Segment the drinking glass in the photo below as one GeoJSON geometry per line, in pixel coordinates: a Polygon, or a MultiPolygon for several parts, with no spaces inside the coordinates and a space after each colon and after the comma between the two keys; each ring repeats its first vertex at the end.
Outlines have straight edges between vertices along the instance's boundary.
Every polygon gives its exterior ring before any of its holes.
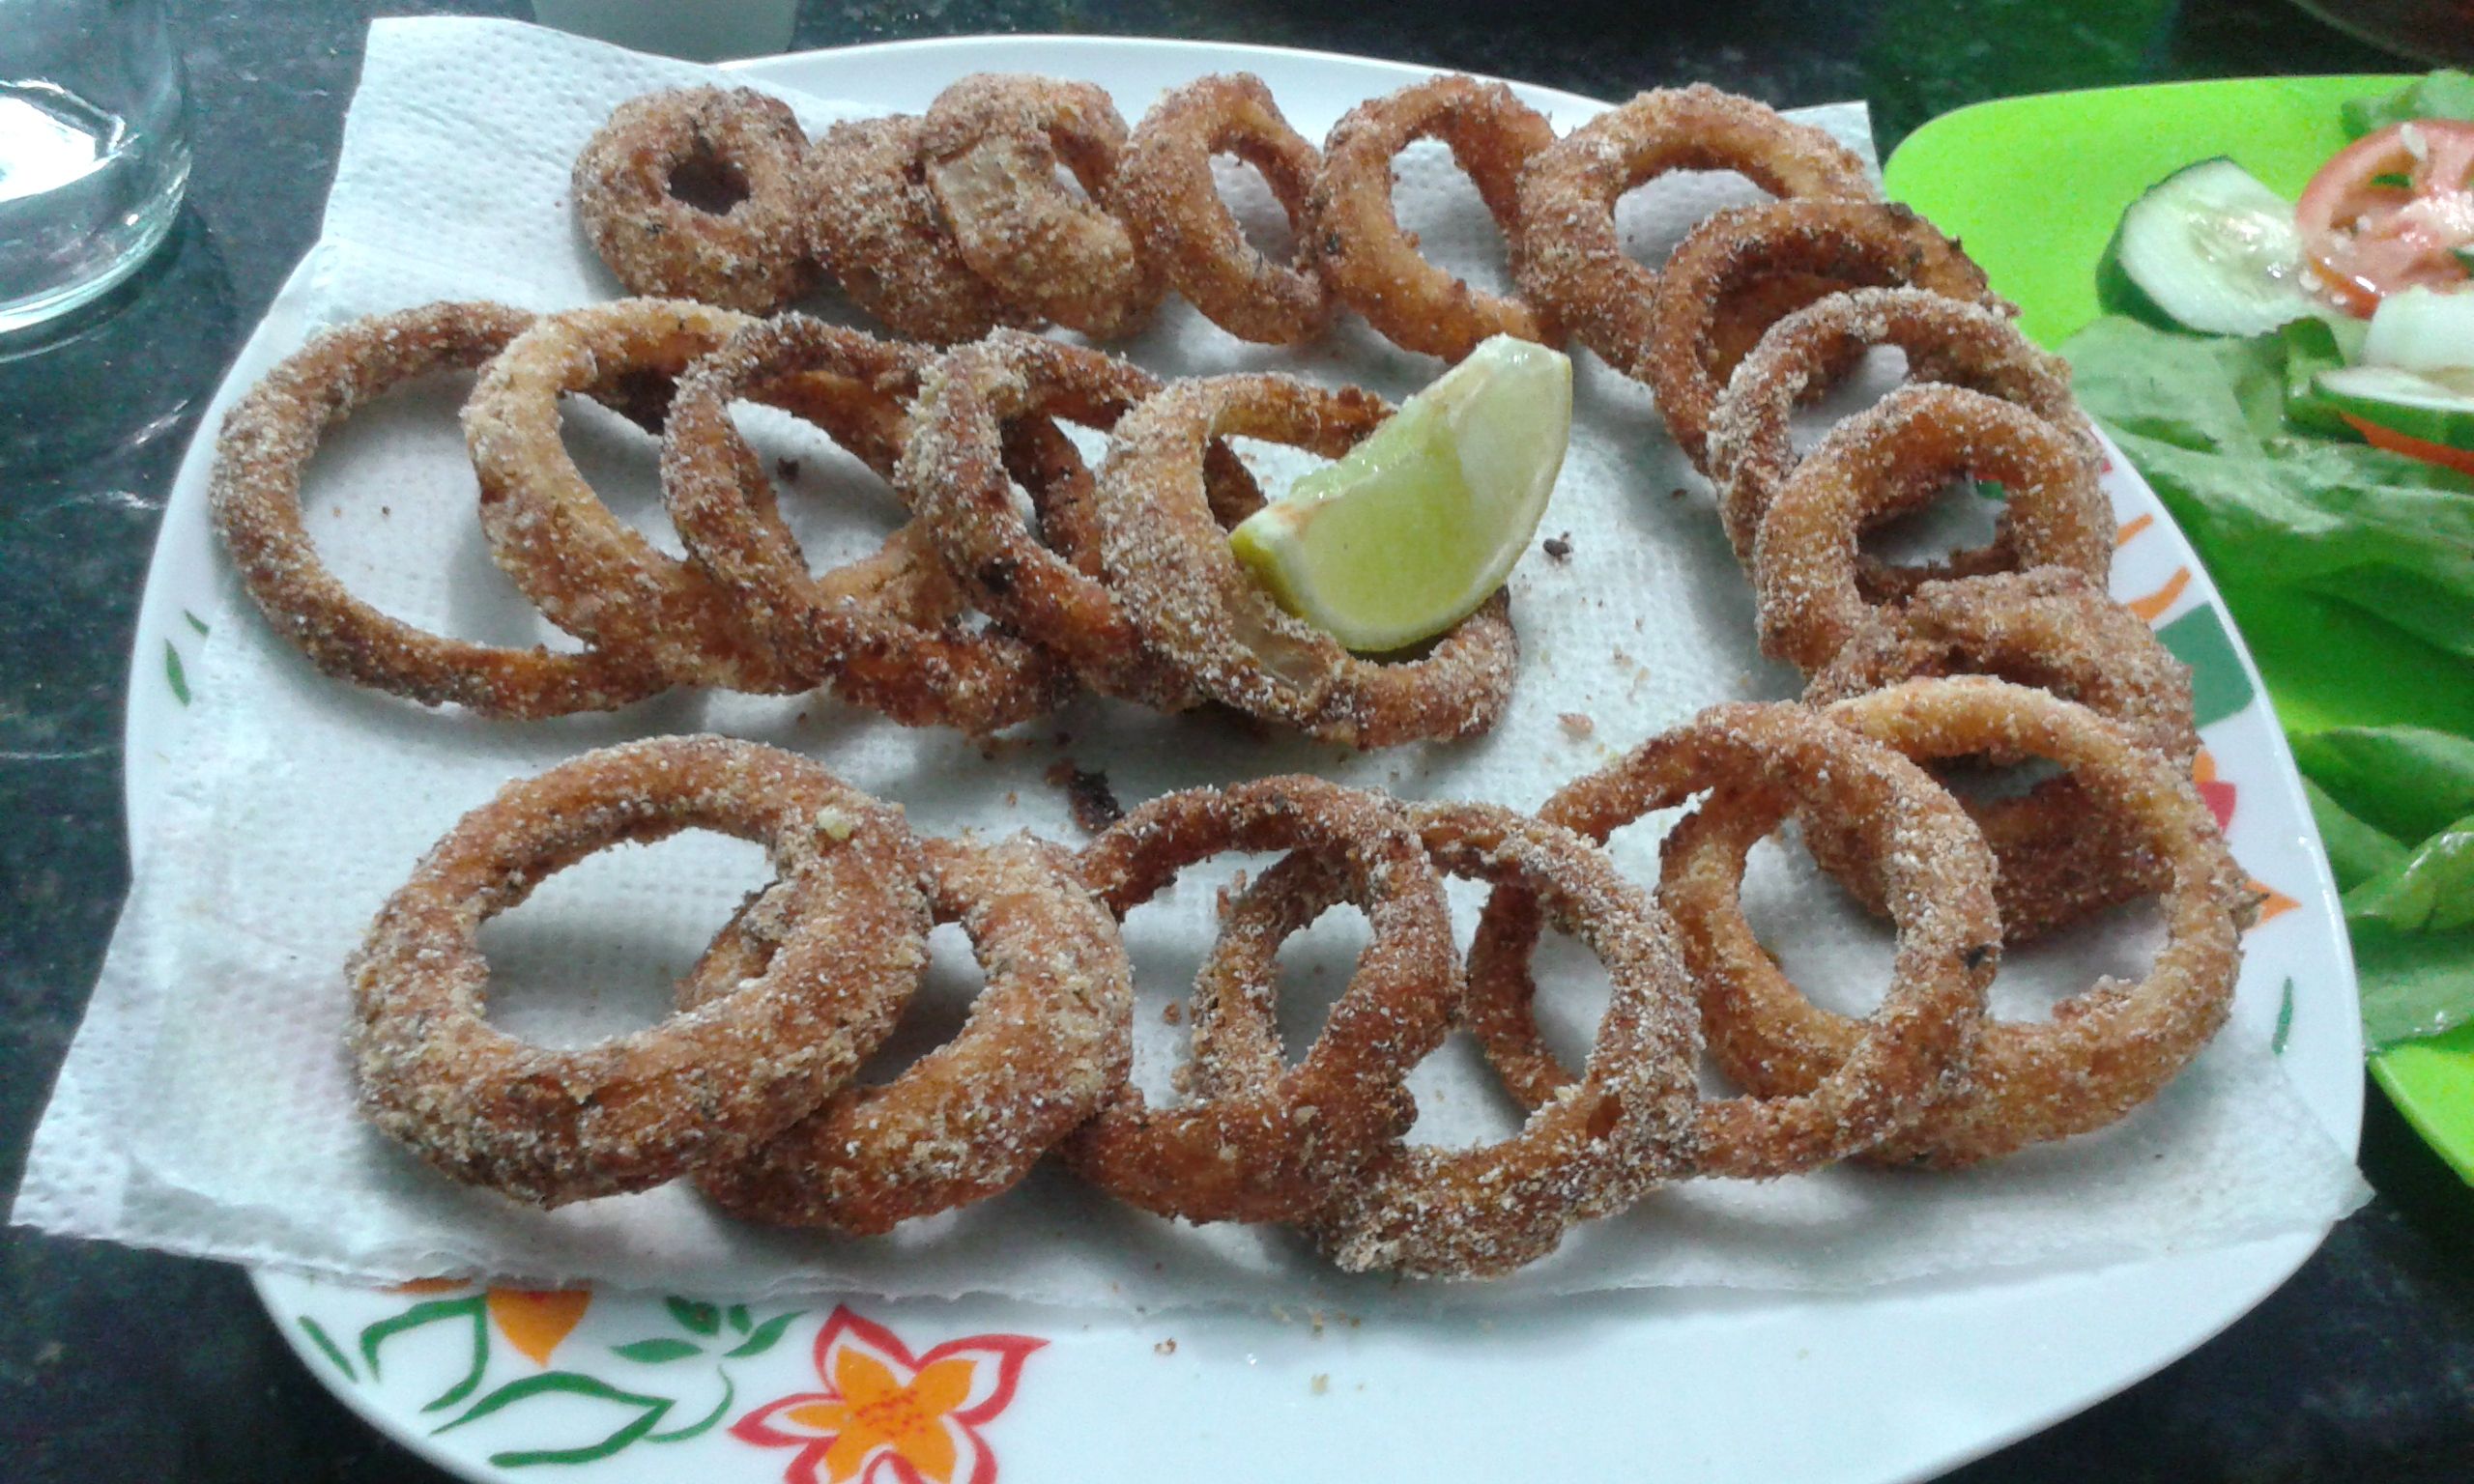
{"type": "Polygon", "coordinates": [[[0,0],[0,335],[45,322],[101,295],[137,269],[163,239],[178,213],[191,163],[184,118],[184,79],[158,0],[0,0]]]}

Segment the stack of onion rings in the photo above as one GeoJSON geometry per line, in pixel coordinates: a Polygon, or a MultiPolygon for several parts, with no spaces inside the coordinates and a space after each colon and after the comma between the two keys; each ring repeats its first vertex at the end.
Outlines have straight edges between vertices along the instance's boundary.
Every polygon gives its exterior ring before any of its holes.
{"type": "Polygon", "coordinates": [[[2056,565],[2101,581],[2110,565],[2114,534],[2110,504],[2097,485],[2092,444],[2014,404],[1951,385],[1927,384],[1902,386],[1872,408],[1838,424],[1773,495],[1760,526],[1753,565],[1762,649],[1811,672],[1827,664],[1876,603],[1896,598],[1934,579],[2056,565]],[[1951,480],[1965,478],[1997,480],[2005,494],[1999,532],[1991,547],[1958,553],[1935,568],[1893,566],[1865,556],[1859,545],[1865,529],[1932,501],[1951,480]]]}
{"type": "MultiPolygon", "coordinates": [[[[1978,753],[2046,757],[2064,766],[2093,801],[2137,830],[2167,874],[2164,902],[2169,938],[2144,979],[2130,986],[2109,979],[2057,1007],[2050,1021],[1986,1023],[1967,1080],[1943,1088],[1927,1114],[1870,1151],[1881,1162],[1962,1166],[2108,1126],[2155,1095],[2213,1035],[2228,1015],[2240,957],[2239,938],[2257,904],[2188,778],[2119,727],[2068,700],[1996,679],[1972,677],[1909,682],[1831,705],[1829,721],[1924,759],[1978,753]]],[[[1734,885],[1756,832],[1751,815],[1705,813],[1670,839],[1664,900],[1688,945],[1705,943],[1723,972],[1703,978],[1703,1011],[1712,1055],[1728,1074],[1762,1097],[1804,1097],[1837,1077],[1861,1043],[1864,1026],[1814,1006],[1790,986],[1760,949],[1735,903],[1734,885]]]]}
{"type": "Polygon", "coordinates": [[[486,716],[531,719],[619,707],[653,694],[668,683],[660,669],[637,654],[592,647],[580,652],[506,648],[441,638],[380,613],[349,592],[320,559],[301,519],[302,477],[326,430],[379,395],[420,376],[481,365],[531,327],[531,315],[502,305],[476,302],[435,304],[360,321],[321,334],[268,373],[227,414],[220,432],[210,494],[211,514],[245,585],[271,624],[328,674],[433,705],[454,702],[486,716]]]}
{"type": "Polygon", "coordinates": [[[1653,352],[1656,273],[1625,253],[1613,215],[1620,197],[1657,177],[1676,170],[1735,170],[1780,197],[1870,200],[1877,198],[1861,158],[1818,128],[1791,122],[1753,100],[1697,84],[1683,89],[1646,92],[1590,121],[1539,154],[1520,178],[1516,271],[1523,292],[1611,365],[1638,378],[1653,352]]]}
{"type": "Polygon", "coordinates": [[[2092,434],[2071,392],[2067,363],[2027,340],[2010,317],[1985,305],[1920,289],[1891,288],[1832,294],[1776,322],[1735,369],[1710,418],[1706,454],[1728,535],[1740,558],[1749,564],[1760,524],[1773,495],[1800,461],[1791,443],[1791,414],[1824,396],[1876,348],[1894,347],[1905,355],[1909,381],[1949,384],[2010,401],[2092,442],[2092,434]]]}
{"type": "MultiPolygon", "coordinates": [[[[1986,674],[2073,700],[2124,727],[2145,747],[2187,775],[2198,752],[2189,669],[2165,648],[2140,617],[2109,600],[2075,571],[2050,567],[1922,585],[1900,607],[1878,609],[1806,687],[1805,702],[1824,706],[1912,679],[1986,674]]],[[[1997,896],[2008,943],[2022,944],[2106,907],[2163,889],[2162,861],[2110,811],[2095,807],[2083,786],[2066,775],[2041,781],[2025,794],[1966,802],[1997,859],[1997,896]]],[[[1878,887],[1832,820],[1807,815],[1802,835],[1815,859],[1869,905],[1880,908],[1878,887]]]]}
{"type": "Polygon", "coordinates": [[[1904,284],[1973,301],[1992,301],[1985,274],[1952,242],[1906,207],[1873,202],[1797,199],[1718,211],[1699,223],[1677,247],[1659,275],[1647,350],[1625,369],[1650,385],[1671,436],[1697,467],[1706,468],[1706,440],[1712,412],[1739,360],[1777,320],[1832,291],[1904,284]]]}
{"type": "Polygon", "coordinates": [[[510,787],[462,820],[388,902],[346,969],[356,1001],[353,1042],[364,1111],[382,1129],[449,1175],[542,1206],[650,1187],[707,1163],[740,1159],[807,1115],[889,1034],[925,967],[928,906],[918,888],[919,849],[896,811],[849,788],[811,762],[773,749],[719,737],[660,738],[589,754],[510,787]],[[486,967],[475,944],[480,923],[523,901],[545,876],[611,843],[654,842],[690,827],[720,830],[763,842],[780,878],[763,910],[778,946],[762,971],[653,1028],[571,1051],[527,1045],[482,1020],[486,967]]]}
{"type": "MultiPolygon", "coordinates": [[[[690,1178],[732,1214],[860,1235],[999,1194],[1047,1152],[1140,1209],[1188,1219],[1296,1222],[1345,1268],[1493,1276],[1553,1251],[1570,1228],[1684,1177],[1771,1179],[1848,1158],[1959,1166],[2108,1125],[2172,1077],[2224,1020],[2252,899],[2187,779],[2195,747],[2187,673],[2100,587],[2112,537],[2092,435],[2057,362],[2025,345],[1957,245],[1871,194],[1854,156],[1761,108],[1701,88],[1646,95],[1564,142],[1500,87],[1444,77],[1357,109],[1318,162],[1254,78],[1195,82],[1128,130],[1096,89],[1025,77],[964,78],[922,120],[874,121],[807,146],[741,104],[765,180],[707,139],[662,164],[646,118],[686,138],[692,97],[624,115],[590,154],[604,209],[672,213],[677,165],[732,171],[769,213],[794,179],[813,257],[877,314],[940,342],[1049,318],[1101,335],[1139,326],[1166,280],[1241,337],[1297,344],[1345,301],[1403,346],[1453,357],[1496,330],[1581,338],[1654,388],[1680,443],[1710,468],[1759,593],[1763,643],[1811,672],[1805,703],[1718,706],[1559,792],[1535,818],[1484,805],[1411,805],[1299,776],[1167,795],[1104,829],[1079,858],[1036,842],[913,841],[897,811],[786,755],[716,738],[665,739],[595,754],[512,787],[447,835],[354,956],[355,1046],[372,1119],[450,1175],[546,1205],[690,1178]],[[526,1047],[485,1025],[475,930],[551,872],[603,845],[698,826],[763,840],[779,875],[715,937],[663,1026],[575,1052],[526,1047]],[[1738,901],[1745,852],[1793,816],[1822,863],[1893,922],[1899,950],[1884,1005],[1859,1021],[1820,1012],[1755,943],[1738,901]],[[1179,1104],[1150,1107],[1129,1079],[1132,983],[1115,921],[1203,857],[1238,849],[1292,852],[1232,901],[1194,993],[1194,1053],[1179,1104]],[[2162,894],[2172,937],[2147,980],[2076,996],[2046,1026],[1987,1023],[1984,996],[2003,946],[2145,892],[2162,894]],[[1390,211],[1389,161],[1424,135],[1449,143],[1505,231],[1526,300],[1479,295],[1420,258],[1390,211]],[[1411,1147],[1408,1075],[1459,1016],[1533,1116],[1510,1139],[1474,1150],[1411,1147]],[[1735,168],[1786,200],[1712,217],[1652,280],[1614,244],[1613,202],[1641,180],[1676,168],[1735,168]],[[930,921],[961,922],[990,980],[956,1039],[881,1087],[852,1081],[919,982],[930,921]],[[1275,1021],[1280,944],[1341,901],[1370,917],[1374,939],[1310,1050],[1288,1066],[1275,1021]],[[1933,572],[1868,562],[1858,537],[1961,476],[1999,480],[2008,502],[2001,538],[1933,572]],[[1583,1076],[1561,1068],[1537,1034],[1531,950],[1550,921],[1598,953],[1616,986],[1583,1076]],[[1876,345],[1906,352],[1913,382],[1796,459],[1786,421],[1876,345]],[[1228,150],[1261,167],[1305,240],[1296,265],[1263,262],[1211,193],[1210,157],[1228,150]],[[1962,806],[1923,766],[1961,756],[2057,761],[2067,774],[2020,798],[1962,806]],[[1701,798],[1667,842],[1654,900],[1591,843],[1644,813],[1701,798]],[[1462,973],[1437,871],[1494,886],[1462,973]],[[1743,1097],[1704,1099],[1691,1066],[1702,1034],[1743,1097]]],[[[419,699],[518,716],[618,704],[671,681],[783,691],[821,683],[901,719],[992,731],[1057,702],[1071,680],[1168,710],[1211,700],[1361,748],[1481,731],[1504,709],[1518,650],[1502,593],[1418,659],[1359,658],[1277,609],[1233,561],[1224,531],[1262,499],[1223,441],[1257,437],[1338,457],[1389,414],[1376,397],[1261,375],[1164,384],[1120,359],[1005,329],[941,355],[810,321],[645,300],[532,319],[493,305],[446,305],[365,323],[312,344],[235,410],[216,474],[216,515],[254,597],[324,668],[419,699]],[[576,656],[453,645],[370,614],[317,565],[301,527],[299,478],[323,428],[401,379],[491,358],[466,417],[494,554],[549,615],[594,646],[576,656]],[[791,410],[895,482],[909,517],[873,556],[813,573],[730,409],[743,399],[791,410]],[[571,392],[665,425],[663,486],[690,559],[667,558],[600,506],[558,443],[558,397],[571,392]],[[1096,475],[1058,423],[1109,433],[1096,475]]]]}

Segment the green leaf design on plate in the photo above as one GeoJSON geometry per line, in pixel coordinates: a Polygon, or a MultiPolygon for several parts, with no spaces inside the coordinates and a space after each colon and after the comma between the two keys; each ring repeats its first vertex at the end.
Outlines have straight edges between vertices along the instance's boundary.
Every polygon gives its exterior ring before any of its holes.
{"type": "Polygon", "coordinates": [[[732,1304],[726,1312],[727,1322],[733,1329],[741,1334],[746,1334],[751,1328],[752,1321],[749,1309],[745,1304],[732,1304]]]}
{"type": "Polygon", "coordinates": [[[677,1429],[649,1435],[646,1440],[648,1443],[665,1444],[687,1441],[711,1429],[727,1413],[734,1400],[734,1382],[724,1372],[718,1372],[725,1386],[721,1398],[707,1413],[697,1421],[677,1429]]]}
{"type": "Polygon", "coordinates": [[[181,657],[176,647],[167,639],[164,645],[164,665],[167,681],[172,692],[179,702],[186,707],[191,700],[191,693],[181,657]]]}
{"type": "Polygon", "coordinates": [[[441,1410],[461,1401],[478,1386],[489,1360],[489,1339],[485,1293],[473,1293],[456,1298],[420,1301],[397,1315],[372,1323],[361,1331],[360,1347],[373,1381],[379,1378],[379,1350],[391,1337],[435,1323],[460,1320],[471,1326],[472,1356],[468,1371],[460,1381],[422,1408],[424,1412],[441,1410]]]}
{"type": "Polygon", "coordinates": [[[670,1296],[664,1301],[671,1315],[683,1327],[694,1333],[705,1336],[711,1336],[717,1333],[721,1323],[720,1311],[715,1304],[670,1296]]]}
{"type": "Polygon", "coordinates": [[[2288,976],[2284,982],[2281,1003],[2271,1042],[2271,1054],[2282,1055],[2288,1042],[2294,1005],[2294,981],[2288,976]]]}
{"type": "Polygon", "coordinates": [[[326,1357],[331,1363],[350,1381],[358,1382],[358,1375],[349,1358],[324,1328],[313,1319],[304,1314],[296,1318],[300,1327],[326,1357]]]}
{"type": "Polygon", "coordinates": [[[636,1409],[638,1414],[596,1441],[572,1447],[507,1451],[489,1456],[497,1467],[513,1469],[547,1464],[578,1464],[593,1462],[618,1453],[651,1432],[675,1404],[669,1399],[627,1391],[582,1373],[561,1371],[525,1377],[509,1383],[485,1396],[459,1416],[434,1430],[432,1436],[440,1436],[538,1395],[553,1393],[573,1395],[636,1409]]]}
{"type": "Polygon", "coordinates": [[[665,1363],[704,1354],[702,1348],[692,1342],[663,1335],[611,1347],[614,1353],[624,1358],[642,1363],[654,1364],[665,1363]]]}
{"type": "Polygon", "coordinates": [[[199,636],[204,637],[210,634],[210,626],[193,613],[184,609],[183,614],[187,623],[199,636]]]}
{"type": "Polygon", "coordinates": [[[725,1358],[737,1358],[760,1355],[773,1347],[782,1337],[788,1327],[805,1311],[792,1310],[771,1318],[757,1327],[745,1341],[726,1353],[725,1358]]]}
{"type": "Polygon", "coordinates": [[[2203,728],[2240,712],[2250,705],[2256,693],[2216,609],[2204,605],[2193,608],[2156,630],[2157,638],[2193,671],[2193,696],[2196,726],[2203,728]]]}

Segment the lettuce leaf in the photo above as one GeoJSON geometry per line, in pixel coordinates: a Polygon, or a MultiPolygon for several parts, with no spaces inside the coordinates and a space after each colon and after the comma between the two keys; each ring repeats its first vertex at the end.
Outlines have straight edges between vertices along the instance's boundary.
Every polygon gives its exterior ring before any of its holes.
{"type": "Polygon", "coordinates": [[[2349,813],[2400,842],[2425,839],[2474,812],[2474,739],[2418,727],[2332,728],[2290,739],[2296,762],[2349,813]]]}
{"type": "Polygon", "coordinates": [[[2386,96],[2346,100],[2341,110],[2344,127],[2349,138],[2358,138],[2397,123],[2425,118],[2474,120],[2474,74],[2453,70],[2440,70],[2386,96]]]}
{"type": "Polygon", "coordinates": [[[2064,345],[2082,400],[2143,473],[2214,572],[2238,573],[2241,585],[2297,588],[2359,608],[2444,650],[2474,660],[2474,478],[2360,443],[2316,437],[2293,428],[2286,414],[2292,342],[2280,332],[2246,339],[2191,336],[2111,316],[2092,324],[2064,345]]]}
{"type": "MultiPolygon", "coordinates": [[[[2365,722],[2392,722],[2416,711],[2411,697],[2474,691],[2474,479],[2342,438],[2322,436],[2308,394],[2310,377],[2330,348],[2306,326],[2248,339],[2189,336],[2120,319],[2098,320],[2064,346],[2082,400],[2147,479],[2215,575],[2239,625],[2276,633],[2319,604],[2361,614],[2342,660],[2360,671],[2394,671],[2355,696],[2397,698],[2365,722]]],[[[2474,1019],[2474,720],[2462,732],[2402,724],[2327,727],[2290,738],[2343,898],[2360,979],[2366,1039],[2374,1046],[2437,1033],[2474,1019]]]]}
{"type": "Polygon", "coordinates": [[[2345,894],[2343,900],[2358,969],[2365,1038],[2373,1048],[2399,1041],[2436,1035],[2474,1019],[2474,814],[2430,837],[2407,857],[2345,894]]]}
{"type": "Polygon", "coordinates": [[[2302,784],[2338,888],[2346,891],[2382,873],[2405,860],[2409,852],[2402,842],[2350,813],[2306,773],[2302,784]]]}

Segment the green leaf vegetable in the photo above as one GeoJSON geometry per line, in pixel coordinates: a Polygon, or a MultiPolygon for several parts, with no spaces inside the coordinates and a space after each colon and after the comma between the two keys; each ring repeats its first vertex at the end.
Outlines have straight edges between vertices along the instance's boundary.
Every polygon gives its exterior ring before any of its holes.
{"type": "MultiPolygon", "coordinates": [[[[2249,339],[2187,335],[2114,317],[2093,323],[2064,346],[2083,401],[2140,470],[2199,550],[2246,633],[2307,633],[2330,610],[2350,614],[2344,664],[2359,670],[2392,669],[2392,694],[2474,694],[2474,479],[2346,439],[2313,402],[2312,378],[2340,355],[2316,321],[2249,339]]],[[[2434,1034],[2474,1019],[2474,735],[2418,726],[2345,726],[2300,732],[2291,739],[2340,886],[2360,974],[2366,1038],[2374,1045],[2434,1034]]],[[[2474,78],[2464,100],[2474,117],[2474,78]]]]}
{"type": "Polygon", "coordinates": [[[2342,119],[2348,137],[2359,138],[2392,125],[2417,119],[2474,120],[2474,73],[2444,69],[2418,79],[2396,92],[2382,97],[2348,100],[2342,107],[2342,119]]]}

